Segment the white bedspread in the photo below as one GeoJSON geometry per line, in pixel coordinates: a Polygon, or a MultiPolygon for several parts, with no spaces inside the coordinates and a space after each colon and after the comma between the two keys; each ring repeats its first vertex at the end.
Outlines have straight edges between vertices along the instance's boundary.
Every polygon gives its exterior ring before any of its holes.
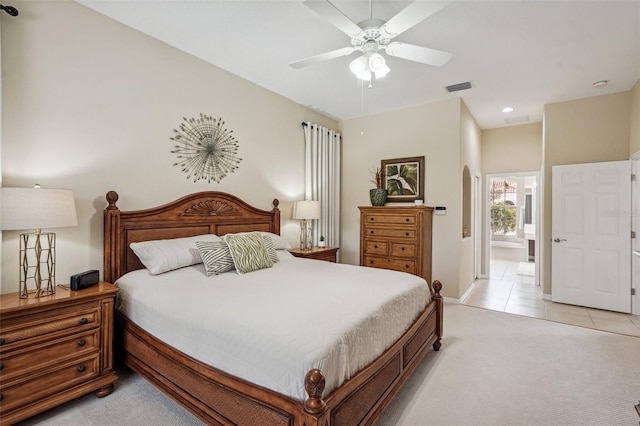
{"type": "Polygon", "coordinates": [[[430,300],[428,287],[422,278],[405,273],[297,258],[277,262],[272,268],[241,275],[234,271],[207,278],[202,264],[152,276],[145,269],[131,272],[119,279],[118,309],[136,324],[154,336],[196,359],[224,371],[303,402],[307,396],[304,390],[304,377],[311,368],[320,368],[326,379],[325,396],[377,357],[405,332],[430,300]]]}

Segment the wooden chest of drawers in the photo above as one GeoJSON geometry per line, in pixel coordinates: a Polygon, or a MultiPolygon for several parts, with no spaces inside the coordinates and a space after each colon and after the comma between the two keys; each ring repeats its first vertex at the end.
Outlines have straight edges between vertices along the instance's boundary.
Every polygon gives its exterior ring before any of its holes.
{"type": "Polygon", "coordinates": [[[431,287],[432,228],[433,207],[423,206],[397,207],[368,207],[359,207],[360,213],[361,238],[360,243],[360,265],[406,272],[423,277],[431,287]]]}
{"type": "Polygon", "coordinates": [[[12,424],[75,398],[94,391],[99,398],[112,392],[117,377],[113,369],[113,325],[114,297],[118,290],[115,286],[102,282],[97,285],[80,291],[70,291],[59,286],[54,295],[38,298],[20,299],[17,293],[0,295],[0,424],[5,425],[12,424]]]}

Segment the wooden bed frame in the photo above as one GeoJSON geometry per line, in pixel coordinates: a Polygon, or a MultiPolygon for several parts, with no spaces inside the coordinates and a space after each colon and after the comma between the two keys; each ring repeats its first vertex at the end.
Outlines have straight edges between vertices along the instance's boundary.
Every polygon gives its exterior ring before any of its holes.
{"type": "MultiPolygon", "coordinates": [[[[116,313],[116,347],[120,347],[121,353],[117,359],[148,380],[207,424],[326,426],[368,424],[374,424],[432,345],[436,351],[440,349],[442,332],[443,302],[440,293],[442,285],[434,280],[432,300],[409,329],[383,354],[327,396],[323,397],[324,378],[319,370],[312,370],[303,378],[309,398],[303,403],[203,364],[153,337],[120,313],[116,313]]],[[[279,200],[274,200],[271,211],[256,209],[233,195],[220,192],[202,192],[189,195],[160,207],[135,211],[120,211],[116,204],[119,195],[111,190],[106,196],[108,204],[104,212],[104,280],[112,283],[125,273],[144,267],[129,246],[132,242],[193,236],[209,233],[220,235],[249,231],[265,231],[280,234],[279,200]]]]}

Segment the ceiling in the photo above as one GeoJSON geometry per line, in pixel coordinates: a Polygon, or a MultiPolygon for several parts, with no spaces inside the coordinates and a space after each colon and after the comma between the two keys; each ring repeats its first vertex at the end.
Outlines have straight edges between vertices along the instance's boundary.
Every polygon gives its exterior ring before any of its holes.
{"type": "MultiPolygon", "coordinates": [[[[456,1],[400,35],[393,40],[451,52],[454,58],[440,68],[386,56],[391,72],[383,78],[363,87],[348,69],[357,53],[300,69],[292,69],[288,63],[350,45],[349,38],[299,0],[225,1],[153,1],[76,0],[105,15],[287,98],[337,119],[342,120],[458,97],[462,98],[482,129],[507,126],[505,119],[529,116],[527,122],[540,122],[544,104],[631,90],[640,77],[640,0],[628,1],[456,1]],[[448,94],[444,86],[471,81],[471,89],[448,94]],[[606,87],[594,88],[592,83],[608,79],[606,87]],[[500,112],[504,106],[514,107],[513,113],[500,112]]],[[[370,1],[352,0],[332,1],[342,13],[356,23],[369,18],[370,1]]],[[[388,20],[411,2],[398,0],[382,1],[374,0],[371,5],[374,18],[388,20]]]]}

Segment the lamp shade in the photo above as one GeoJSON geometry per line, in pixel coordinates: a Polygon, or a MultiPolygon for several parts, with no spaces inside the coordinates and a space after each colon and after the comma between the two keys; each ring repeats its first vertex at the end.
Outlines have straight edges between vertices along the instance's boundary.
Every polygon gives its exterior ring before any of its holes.
{"type": "Polygon", "coordinates": [[[44,229],[76,226],[78,224],[74,198],[72,190],[36,188],[10,188],[6,187],[0,189],[0,230],[21,230],[44,229]]]}
{"type": "Polygon", "coordinates": [[[306,200],[304,201],[299,201],[295,202],[293,215],[293,219],[301,219],[305,220],[320,219],[320,202],[312,200],[306,200]]]}

